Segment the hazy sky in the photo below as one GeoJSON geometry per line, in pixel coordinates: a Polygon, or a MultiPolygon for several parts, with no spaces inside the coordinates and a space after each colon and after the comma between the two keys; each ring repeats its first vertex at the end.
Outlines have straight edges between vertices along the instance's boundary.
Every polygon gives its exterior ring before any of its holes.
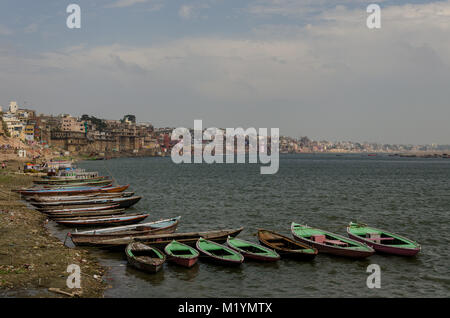
{"type": "Polygon", "coordinates": [[[6,108],[10,100],[43,113],[68,113],[78,116],[85,113],[108,119],[118,119],[129,113],[136,115],[140,122],[151,122],[156,126],[193,126],[194,119],[202,119],[205,127],[278,127],[282,135],[300,136],[307,135],[313,139],[346,140],[393,143],[431,143],[450,144],[450,1],[280,0],[101,0],[48,0],[44,1],[2,0],[0,4],[0,105],[6,108]],[[377,2],[381,7],[382,29],[372,30],[366,27],[366,6],[377,2]],[[76,2],[81,8],[81,29],[67,29],[66,24],[66,6],[76,2]]]}

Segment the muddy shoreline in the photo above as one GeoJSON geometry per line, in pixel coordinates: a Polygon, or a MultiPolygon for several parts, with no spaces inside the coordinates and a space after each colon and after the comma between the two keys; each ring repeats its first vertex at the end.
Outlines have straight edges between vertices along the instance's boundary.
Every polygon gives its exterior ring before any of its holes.
{"type": "Polygon", "coordinates": [[[19,162],[9,162],[7,169],[0,169],[0,297],[72,297],[102,297],[107,285],[103,280],[105,269],[99,263],[97,259],[86,250],[81,248],[68,248],[57,238],[51,235],[45,225],[47,221],[44,215],[28,207],[25,202],[20,200],[20,195],[11,191],[11,189],[32,185],[33,176],[17,174],[19,162]],[[81,270],[81,288],[68,288],[66,282],[70,274],[66,270],[69,264],[77,264],[81,270]]]}

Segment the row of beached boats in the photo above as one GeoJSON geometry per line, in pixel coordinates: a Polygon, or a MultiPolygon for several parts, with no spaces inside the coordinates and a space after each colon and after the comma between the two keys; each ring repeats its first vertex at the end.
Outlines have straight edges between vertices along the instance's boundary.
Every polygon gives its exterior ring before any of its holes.
{"type": "Polygon", "coordinates": [[[259,229],[257,233],[258,243],[236,238],[244,228],[215,230],[199,232],[176,233],[181,217],[177,217],[142,223],[150,214],[126,214],[125,210],[138,202],[142,198],[126,191],[130,185],[114,186],[111,180],[96,173],[87,173],[83,171],[80,178],[76,173],[69,176],[56,176],[46,177],[35,181],[35,187],[16,190],[35,208],[59,224],[76,228],[67,234],[76,246],[91,246],[108,249],[124,249],[129,264],[139,269],[150,272],[158,272],[167,260],[185,267],[192,267],[200,257],[204,259],[227,265],[238,265],[247,260],[271,262],[284,258],[293,258],[299,260],[311,260],[321,253],[360,259],[370,256],[377,252],[408,256],[416,255],[420,250],[420,245],[409,239],[399,235],[362,224],[351,222],[347,228],[347,237],[324,230],[296,223],[291,224],[292,238],[267,229],[259,229]],[[77,228],[83,226],[94,227],[105,226],[80,232],[77,228]]]}
{"type": "Polygon", "coordinates": [[[136,204],[141,200],[141,196],[134,195],[134,192],[125,192],[130,185],[113,185],[113,181],[107,177],[100,176],[96,173],[72,170],[70,175],[47,176],[34,181],[34,186],[30,188],[20,189],[15,190],[37,210],[43,213],[50,219],[61,225],[74,227],[121,226],[139,223],[150,215],[146,213],[130,214],[125,210],[136,204]]]}

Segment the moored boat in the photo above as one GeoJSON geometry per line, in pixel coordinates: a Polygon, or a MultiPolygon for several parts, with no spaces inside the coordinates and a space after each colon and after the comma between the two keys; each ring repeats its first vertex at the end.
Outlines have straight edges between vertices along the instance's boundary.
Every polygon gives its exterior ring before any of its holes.
{"type": "Polygon", "coordinates": [[[244,260],[244,256],[238,252],[224,245],[211,241],[205,239],[200,237],[196,244],[196,248],[203,254],[207,256],[206,260],[210,260],[221,264],[228,265],[240,265],[244,260]]]}
{"type": "Polygon", "coordinates": [[[111,180],[98,180],[100,181],[95,181],[87,182],[89,181],[74,183],[59,184],[57,183],[51,184],[39,185],[44,189],[54,189],[58,188],[65,189],[73,188],[83,186],[112,186],[113,181],[111,180]]]}
{"type": "Polygon", "coordinates": [[[340,235],[319,229],[310,227],[306,225],[301,225],[293,222],[291,225],[291,231],[295,239],[318,249],[320,253],[326,253],[334,255],[355,258],[364,258],[372,255],[376,252],[372,248],[363,243],[350,239],[340,235]]]}
{"type": "Polygon", "coordinates": [[[374,249],[378,252],[404,256],[414,256],[421,250],[421,246],[417,243],[405,237],[383,230],[367,226],[368,225],[364,224],[350,222],[349,226],[347,228],[347,233],[350,238],[366,244],[374,249]]]}
{"type": "Polygon", "coordinates": [[[166,259],[165,255],[160,251],[156,248],[137,242],[131,242],[125,249],[125,253],[129,264],[137,269],[152,273],[158,272],[162,267],[166,259]]]}
{"type": "Polygon", "coordinates": [[[49,196],[33,196],[25,197],[26,200],[30,202],[30,204],[35,203],[53,202],[80,201],[85,201],[95,199],[104,199],[111,198],[126,197],[130,197],[134,195],[134,192],[119,192],[117,193],[98,193],[78,195],[71,195],[49,196]]]}
{"type": "Polygon", "coordinates": [[[312,247],[309,245],[300,243],[293,240],[283,235],[270,230],[263,229],[259,229],[257,233],[257,237],[261,244],[274,250],[283,258],[291,258],[301,260],[310,260],[316,257],[318,253],[317,249],[312,247]]]}
{"type": "Polygon", "coordinates": [[[74,178],[76,177],[70,178],[62,178],[46,179],[34,180],[33,183],[36,184],[44,185],[55,184],[67,184],[74,183],[87,182],[91,182],[107,180],[109,178],[105,176],[96,176],[98,177],[82,178],[74,178]]]}
{"type": "Polygon", "coordinates": [[[51,210],[38,209],[39,211],[48,215],[76,212],[89,212],[107,210],[118,209],[119,205],[118,204],[112,205],[106,204],[104,205],[91,206],[75,207],[69,207],[61,209],[49,209],[51,210]]]}
{"type": "Polygon", "coordinates": [[[59,219],[70,218],[82,217],[101,216],[105,216],[120,215],[125,213],[125,209],[115,209],[109,210],[92,211],[70,212],[55,213],[51,214],[47,214],[47,217],[53,220],[59,219]]]}
{"type": "Polygon", "coordinates": [[[137,214],[133,215],[114,216],[96,217],[92,217],[74,218],[76,219],[71,218],[55,221],[59,224],[67,226],[81,227],[82,226],[106,226],[123,225],[137,223],[141,221],[149,216],[149,214],[137,214]]]}
{"type": "Polygon", "coordinates": [[[94,198],[90,200],[85,200],[73,201],[75,200],[67,201],[43,202],[29,202],[39,210],[66,209],[64,208],[78,207],[78,208],[90,206],[103,205],[107,204],[112,205],[116,205],[120,208],[128,208],[134,205],[140,201],[142,197],[140,196],[134,196],[130,197],[104,198],[94,198]]]}
{"type": "Polygon", "coordinates": [[[200,237],[220,243],[225,243],[228,236],[236,236],[244,229],[242,228],[234,229],[217,230],[198,232],[179,233],[167,234],[159,234],[153,235],[153,234],[136,237],[129,236],[115,239],[99,240],[91,244],[94,246],[113,249],[125,246],[131,242],[134,241],[140,242],[163,249],[168,244],[174,240],[186,244],[190,246],[194,246],[200,237]]]}
{"type": "Polygon", "coordinates": [[[31,196],[35,195],[40,196],[68,195],[76,195],[94,193],[111,193],[122,192],[126,190],[130,185],[125,185],[123,186],[116,186],[103,188],[101,187],[82,187],[67,189],[42,189],[38,190],[32,189],[19,189],[14,191],[26,196],[31,196]]]}
{"type": "Polygon", "coordinates": [[[275,251],[266,247],[250,242],[240,239],[236,238],[228,237],[226,244],[231,248],[235,250],[242,254],[246,260],[249,259],[260,261],[276,261],[280,259],[280,255],[275,251]]]}
{"type": "Polygon", "coordinates": [[[196,264],[199,256],[199,252],[194,248],[182,243],[181,243],[174,240],[168,244],[164,249],[168,260],[185,267],[191,267],[196,264]]]}
{"type": "Polygon", "coordinates": [[[181,217],[177,217],[168,219],[150,222],[124,226],[114,227],[92,230],[80,232],[68,233],[68,236],[71,237],[72,241],[75,245],[90,245],[98,241],[102,240],[126,237],[137,237],[152,234],[167,234],[175,232],[181,217]]]}

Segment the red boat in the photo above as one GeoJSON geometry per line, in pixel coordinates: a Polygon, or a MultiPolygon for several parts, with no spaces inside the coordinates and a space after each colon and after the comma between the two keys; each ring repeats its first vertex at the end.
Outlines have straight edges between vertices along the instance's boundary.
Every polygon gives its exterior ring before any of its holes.
{"type": "Polygon", "coordinates": [[[173,240],[172,242],[167,245],[164,250],[169,260],[181,266],[189,268],[196,264],[199,256],[199,252],[195,249],[185,244],[173,240]]]}
{"type": "Polygon", "coordinates": [[[351,222],[347,228],[348,236],[352,239],[366,244],[376,250],[377,252],[404,256],[414,256],[421,250],[421,246],[418,243],[400,235],[376,228],[370,227],[365,224],[360,224],[351,222]]]}

